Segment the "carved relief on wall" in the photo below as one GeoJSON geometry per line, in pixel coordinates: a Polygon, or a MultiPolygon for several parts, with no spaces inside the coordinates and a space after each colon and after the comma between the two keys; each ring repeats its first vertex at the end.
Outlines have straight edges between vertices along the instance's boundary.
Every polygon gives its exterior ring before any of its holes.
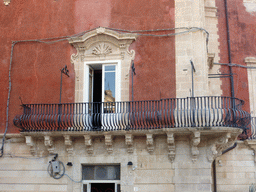
{"type": "Polygon", "coordinates": [[[112,47],[111,49],[110,45],[103,43],[101,43],[99,44],[93,48],[92,54],[97,55],[107,55],[111,53],[112,53],[112,47]]]}

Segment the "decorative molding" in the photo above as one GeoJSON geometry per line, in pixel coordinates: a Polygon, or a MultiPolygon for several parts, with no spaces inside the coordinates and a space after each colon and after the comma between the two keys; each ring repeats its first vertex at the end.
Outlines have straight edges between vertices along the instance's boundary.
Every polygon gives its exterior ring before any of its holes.
{"type": "Polygon", "coordinates": [[[113,150],[112,135],[105,135],[105,144],[107,148],[108,153],[112,153],[113,151],[113,150]]]}
{"type": "Polygon", "coordinates": [[[153,138],[153,134],[146,134],[146,139],[147,149],[149,153],[153,152],[154,150],[154,145],[153,147],[154,142],[153,138]]]}
{"type": "Polygon", "coordinates": [[[175,145],[175,141],[174,134],[172,133],[167,133],[167,137],[168,151],[169,149],[168,156],[169,158],[172,163],[174,162],[176,153],[175,145]]]}
{"type": "Polygon", "coordinates": [[[256,140],[247,140],[243,142],[250,147],[253,151],[254,155],[254,161],[256,164],[256,140]]]}
{"type": "Polygon", "coordinates": [[[84,135],[85,143],[88,155],[89,154],[93,154],[93,152],[92,139],[90,135],[84,135]]]}
{"type": "Polygon", "coordinates": [[[247,57],[245,58],[245,62],[248,66],[248,64],[253,65],[253,64],[256,65],[256,57],[247,57]]]}
{"type": "Polygon", "coordinates": [[[54,149],[53,140],[51,136],[44,136],[44,143],[47,148],[48,152],[51,154],[55,153],[54,152],[54,149]]]}
{"type": "Polygon", "coordinates": [[[35,144],[32,137],[30,136],[25,136],[26,142],[26,143],[30,148],[30,153],[34,156],[36,153],[36,149],[35,144]]]}
{"type": "Polygon", "coordinates": [[[10,4],[11,0],[4,0],[4,3],[6,6],[10,4]]]}
{"type": "Polygon", "coordinates": [[[101,43],[99,44],[93,48],[92,53],[93,54],[99,56],[103,56],[101,55],[105,56],[111,53],[112,53],[112,47],[111,49],[110,45],[103,43],[101,43]]]}
{"type": "Polygon", "coordinates": [[[231,134],[232,133],[224,133],[223,136],[214,139],[209,143],[211,143],[208,149],[207,150],[207,158],[209,162],[211,162],[219,156],[223,154],[221,153],[226,149],[233,145],[236,140],[237,136],[238,135],[233,135],[233,138],[231,134]]]}
{"type": "Polygon", "coordinates": [[[248,66],[247,71],[248,84],[249,90],[249,101],[251,113],[252,116],[255,116],[256,114],[256,83],[255,79],[256,73],[256,57],[246,57],[245,60],[246,65],[248,66]]]}
{"type": "Polygon", "coordinates": [[[211,7],[213,6],[209,7],[211,6],[205,6],[205,17],[213,17],[214,18],[215,17],[216,19],[217,15],[217,7],[211,7]]]}
{"type": "Polygon", "coordinates": [[[97,34],[104,34],[105,32],[105,28],[101,27],[100,27],[96,29],[97,34]]]}
{"type": "Polygon", "coordinates": [[[133,135],[131,134],[126,134],[125,137],[125,142],[127,146],[127,152],[129,153],[133,153],[133,135]]]}
{"type": "Polygon", "coordinates": [[[200,132],[198,131],[194,131],[192,137],[191,141],[191,145],[192,161],[193,163],[197,161],[197,158],[199,154],[199,151],[197,146],[199,145],[200,141],[200,132]]]}
{"type": "Polygon", "coordinates": [[[72,141],[70,135],[64,135],[64,139],[65,145],[70,146],[72,145],[72,141]]]}
{"type": "MultiPolygon", "coordinates": [[[[125,33],[119,32],[105,28],[100,27],[96,29],[86,33],[82,36],[76,37],[72,37],[68,39],[70,44],[76,48],[76,53],[72,54],[70,61],[74,64],[75,74],[80,74],[85,68],[85,62],[104,61],[108,60],[109,61],[120,61],[120,70],[121,74],[125,74],[130,73],[130,68],[131,62],[135,56],[135,50],[129,50],[130,45],[136,40],[137,35],[132,33],[125,33]]],[[[77,80],[75,82],[75,102],[84,102],[83,98],[85,93],[84,87],[85,77],[84,75],[79,75],[77,80]]],[[[121,102],[129,99],[129,86],[126,91],[120,91],[121,102]]],[[[129,83],[129,78],[127,79],[120,77],[120,83],[121,85],[129,83]]],[[[123,89],[123,87],[120,88],[123,89]]]]}
{"type": "Polygon", "coordinates": [[[73,145],[70,135],[64,135],[64,142],[66,146],[66,149],[68,153],[68,162],[71,162],[72,161],[73,151],[73,147],[72,143],[73,145]]]}

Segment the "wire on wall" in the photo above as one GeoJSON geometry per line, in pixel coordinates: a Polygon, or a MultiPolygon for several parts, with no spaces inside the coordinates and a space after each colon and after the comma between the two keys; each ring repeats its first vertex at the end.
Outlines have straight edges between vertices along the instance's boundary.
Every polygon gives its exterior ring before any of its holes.
{"type": "MultiPolygon", "coordinates": [[[[57,43],[62,41],[66,41],[70,38],[75,37],[79,37],[83,35],[88,32],[89,32],[94,30],[98,28],[94,28],[71,36],[64,36],[51,38],[37,39],[26,40],[12,41],[9,69],[9,84],[7,101],[6,116],[6,123],[5,130],[2,141],[2,145],[0,151],[0,158],[3,157],[4,151],[4,146],[6,135],[8,129],[9,123],[8,125],[9,117],[9,106],[11,91],[12,86],[11,81],[11,75],[12,63],[14,48],[18,43],[32,42],[37,43],[41,43],[50,44],[57,43]]],[[[194,27],[181,27],[179,28],[174,28],[160,29],[142,30],[138,30],[132,31],[123,29],[107,28],[105,29],[108,29],[122,33],[136,33],[136,35],[141,36],[162,37],[169,37],[193,32],[202,31],[206,33],[206,43],[207,53],[208,51],[208,47],[209,35],[208,31],[202,28],[194,27]],[[180,32],[175,33],[161,34],[162,35],[156,34],[145,34],[143,33],[148,33],[169,31],[173,31],[176,30],[185,30],[180,32]]]]}

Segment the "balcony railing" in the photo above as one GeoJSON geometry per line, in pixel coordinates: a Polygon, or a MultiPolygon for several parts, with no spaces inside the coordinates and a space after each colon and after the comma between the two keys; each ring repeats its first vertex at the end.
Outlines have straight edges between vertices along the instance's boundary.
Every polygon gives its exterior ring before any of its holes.
{"type": "Polygon", "coordinates": [[[88,103],[76,103],[54,104],[29,104],[23,105],[24,111],[22,115],[18,116],[14,119],[14,124],[19,127],[21,132],[57,131],[104,131],[127,130],[140,130],[149,129],[172,128],[195,127],[236,127],[246,129],[250,122],[250,114],[242,110],[243,101],[235,98],[210,96],[212,97],[199,97],[177,98],[166,99],[150,101],[116,102],[88,103]]]}

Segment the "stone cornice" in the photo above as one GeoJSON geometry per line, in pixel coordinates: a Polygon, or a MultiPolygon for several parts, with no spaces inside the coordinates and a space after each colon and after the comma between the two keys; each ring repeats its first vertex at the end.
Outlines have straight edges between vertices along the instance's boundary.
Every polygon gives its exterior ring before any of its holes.
{"type": "MultiPolygon", "coordinates": [[[[126,131],[124,130],[103,132],[105,131],[89,132],[57,132],[21,133],[22,136],[26,137],[26,142],[28,146],[30,146],[31,153],[36,154],[35,144],[34,143],[39,137],[44,138],[46,149],[51,153],[56,152],[54,148],[54,140],[59,140],[57,139],[64,136],[64,144],[66,145],[67,151],[70,157],[72,156],[73,148],[72,138],[84,137],[85,144],[85,148],[88,154],[93,154],[94,149],[93,146],[93,138],[101,137],[105,137],[105,144],[108,154],[111,154],[113,151],[114,139],[112,138],[119,136],[123,137],[127,148],[127,152],[132,154],[136,146],[134,145],[135,141],[134,138],[137,136],[141,137],[141,136],[145,137],[145,144],[147,147],[148,153],[153,153],[155,148],[154,143],[154,137],[165,135],[167,138],[167,149],[166,154],[169,158],[171,162],[175,162],[176,150],[175,137],[184,136],[190,139],[191,156],[191,160],[195,163],[197,161],[199,154],[200,142],[203,141],[208,143],[207,156],[208,160],[211,162],[225,150],[229,147],[234,144],[238,135],[242,132],[242,129],[237,128],[217,127],[211,128],[166,128],[154,130],[132,130],[126,131]]],[[[253,146],[254,146],[256,150],[256,141],[253,146]]]]}
{"type": "Polygon", "coordinates": [[[70,44],[78,43],[82,43],[86,41],[91,38],[101,34],[109,36],[114,38],[118,40],[135,40],[137,36],[136,34],[130,33],[119,33],[113,30],[108,29],[106,28],[100,27],[98,28],[93,30],[89,32],[84,34],[83,36],[79,37],[73,37],[68,39],[70,44]]]}
{"type": "Polygon", "coordinates": [[[208,135],[222,134],[223,133],[231,132],[234,134],[240,134],[243,130],[239,128],[223,127],[195,128],[189,128],[183,127],[185,128],[165,128],[153,130],[133,130],[125,131],[127,130],[111,131],[104,132],[102,131],[87,131],[89,132],[78,131],[66,132],[68,131],[44,132],[28,132],[20,133],[20,135],[27,136],[40,137],[47,136],[58,137],[66,135],[69,135],[73,137],[82,137],[85,135],[89,135],[94,137],[103,135],[102,136],[107,133],[114,136],[122,135],[131,134],[135,136],[142,136],[147,134],[160,135],[164,135],[167,133],[173,133],[176,135],[189,135],[193,132],[195,131],[199,131],[201,136],[208,135]]]}
{"type": "Polygon", "coordinates": [[[248,64],[252,64],[256,65],[256,57],[247,57],[245,58],[245,62],[248,66],[248,64]]]}

